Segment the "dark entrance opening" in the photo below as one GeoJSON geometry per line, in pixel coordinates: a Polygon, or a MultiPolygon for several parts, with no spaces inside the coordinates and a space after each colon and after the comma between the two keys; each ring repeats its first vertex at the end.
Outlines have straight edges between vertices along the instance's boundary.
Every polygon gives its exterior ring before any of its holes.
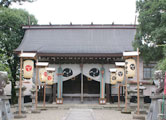
{"type": "MultiPolygon", "coordinates": [[[[81,74],[80,74],[74,78],[63,82],[63,93],[64,103],[81,103],[81,74]]],[[[84,103],[97,103],[100,95],[100,82],[95,81],[90,79],[85,76],[83,76],[83,94],[84,92],[83,96],[84,100],[83,98],[84,103]]]]}

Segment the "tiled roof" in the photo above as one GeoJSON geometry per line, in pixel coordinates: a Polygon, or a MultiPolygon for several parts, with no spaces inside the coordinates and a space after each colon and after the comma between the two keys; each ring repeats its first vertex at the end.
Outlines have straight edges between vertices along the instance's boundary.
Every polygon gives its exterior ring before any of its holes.
{"type": "Polygon", "coordinates": [[[57,54],[55,53],[61,54],[65,53],[66,54],[75,54],[73,53],[82,54],[91,54],[96,53],[94,54],[100,53],[100,54],[104,53],[108,54],[117,53],[121,53],[125,51],[133,51],[132,42],[134,39],[136,31],[136,26],[132,25],[91,25],[87,26],[77,25],[61,25],[63,26],[58,25],[56,26],[25,26],[23,27],[26,31],[23,39],[21,44],[19,46],[15,51],[18,52],[22,50],[27,52],[34,51],[38,53],[51,54],[57,54]]]}

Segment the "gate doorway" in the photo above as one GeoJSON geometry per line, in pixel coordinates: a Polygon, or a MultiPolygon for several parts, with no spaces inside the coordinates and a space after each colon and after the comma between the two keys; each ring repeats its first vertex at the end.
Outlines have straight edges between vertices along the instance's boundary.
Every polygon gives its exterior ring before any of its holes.
{"type": "MultiPolygon", "coordinates": [[[[69,80],[63,82],[63,93],[64,103],[81,103],[81,74],[77,75],[76,77],[69,80]]],[[[95,81],[91,79],[90,79],[83,75],[83,103],[98,103],[98,100],[100,96],[100,82],[95,81]]]]}

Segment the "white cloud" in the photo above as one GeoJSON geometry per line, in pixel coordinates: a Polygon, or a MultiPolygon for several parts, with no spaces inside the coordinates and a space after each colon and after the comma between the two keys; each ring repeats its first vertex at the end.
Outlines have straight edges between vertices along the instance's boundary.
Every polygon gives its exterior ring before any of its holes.
{"type": "Polygon", "coordinates": [[[95,24],[110,24],[113,22],[116,24],[129,24],[134,23],[136,5],[135,4],[136,0],[37,0],[36,2],[30,3],[23,3],[23,5],[14,4],[13,3],[12,8],[22,8],[28,11],[32,14],[38,19],[40,25],[41,24],[47,24],[50,22],[53,24],[68,24],[71,22],[74,24],[89,24],[92,22],[95,24]]]}

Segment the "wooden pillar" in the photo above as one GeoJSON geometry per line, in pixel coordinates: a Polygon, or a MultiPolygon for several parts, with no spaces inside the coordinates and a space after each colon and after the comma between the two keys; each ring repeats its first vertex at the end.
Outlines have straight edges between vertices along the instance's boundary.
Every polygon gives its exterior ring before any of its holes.
{"type": "Polygon", "coordinates": [[[110,102],[110,85],[108,84],[106,84],[106,96],[107,102],[110,102]]]}
{"type": "Polygon", "coordinates": [[[38,98],[38,67],[36,65],[36,90],[35,103],[35,107],[37,110],[38,98]]]}
{"type": "Polygon", "coordinates": [[[126,76],[125,86],[126,90],[125,88],[125,111],[127,111],[127,94],[128,96],[127,89],[127,82],[128,78],[126,76]]]}
{"type": "Polygon", "coordinates": [[[22,69],[23,59],[24,58],[20,57],[20,81],[19,86],[20,84],[19,88],[20,86],[19,91],[19,115],[21,116],[22,113],[20,112],[22,111],[21,108],[21,101],[22,87],[22,69]]]}
{"type": "Polygon", "coordinates": [[[120,108],[120,85],[118,83],[118,108],[120,108]]]}
{"type": "Polygon", "coordinates": [[[114,100],[112,94],[112,84],[110,84],[110,88],[111,86],[110,90],[110,94],[111,102],[114,103],[114,100]]]}
{"type": "Polygon", "coordinates": [[[81,103],[83,103],[83,64],[80,65],[81,73],[81,103]]]}
{"type": "Polygon", "coordinates": [[[63,95],[62,97],[63,89],[63,85],[62,74],[63,76],[61,65],[58,69],[58,75],[57,73],[58,77],[58,83],[57,92],[58,90],[56,102],[58,104],[63,104],[63,95]]]}
{"type": "Polygon", "coordinates": [[[44,83],[44,87],[43,98],[43,107],[45,108],[46,95],[46,83],[44,83]]]}
{"type": "Polygon", "coordinates": [[[137,114],[139,114],[139,108],[140,110],[139,106],[140,104],[139,97],[140,99],[139,90],[139,49],[137,48],[138,55],[137,58],[137,114]]]}
{"type": "Polygon", "coordinates": [[[100,71],[101,72],[100,81],[100,93],[99,104],[106,104],[105,91],[105,69],[103,68],[103,64],[102,67],[100,71]]]}
{"type": "Polygon", "coordinates": [[[53,102],[56,102],[56,83],[52,85],[52,89],[53,97],[53,102]]]}

